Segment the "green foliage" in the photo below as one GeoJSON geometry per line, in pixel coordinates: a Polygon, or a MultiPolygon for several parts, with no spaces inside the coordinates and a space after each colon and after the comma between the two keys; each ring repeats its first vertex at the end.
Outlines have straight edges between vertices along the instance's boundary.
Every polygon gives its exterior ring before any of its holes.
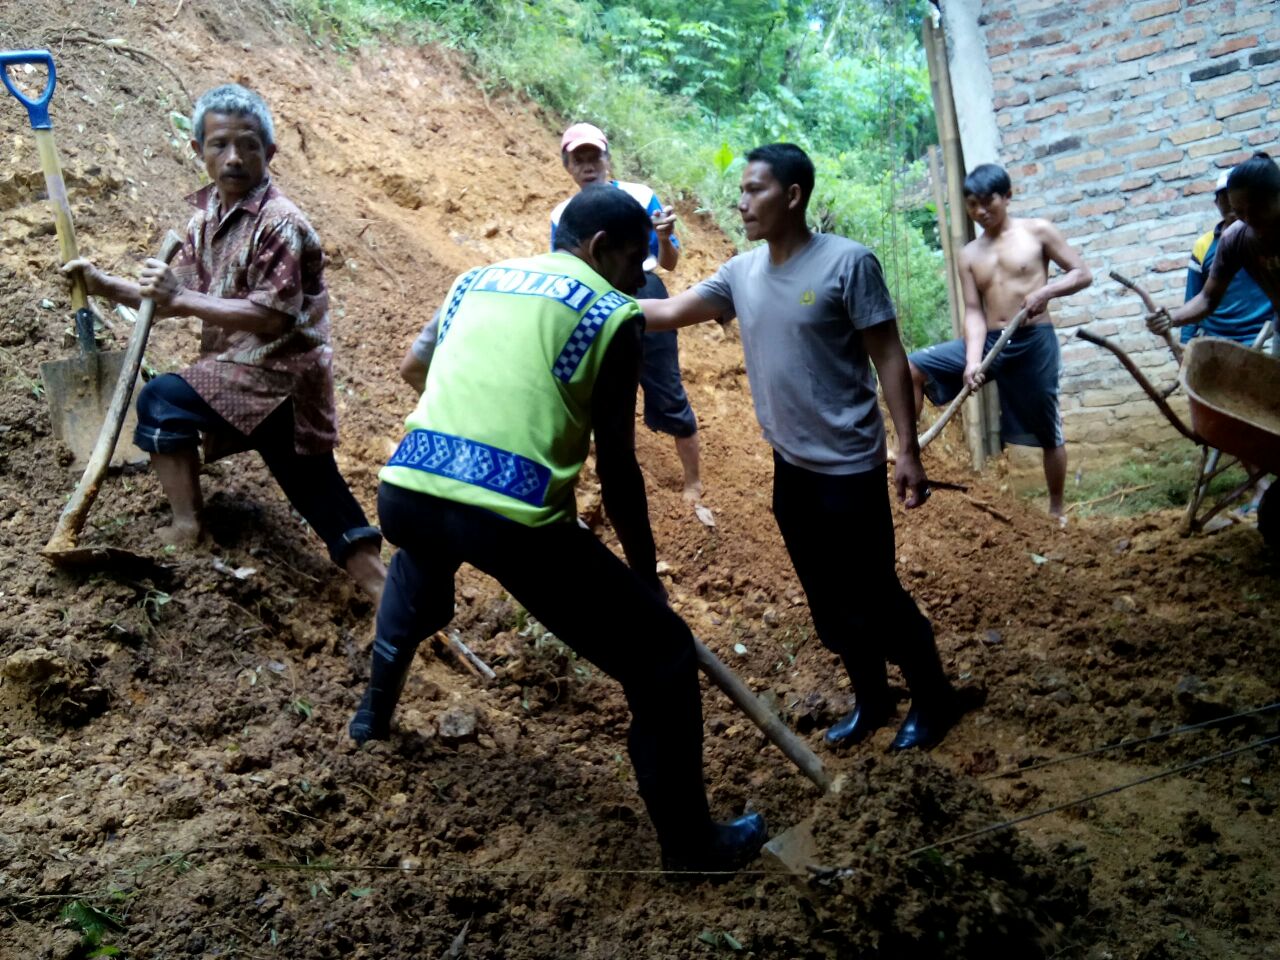
{"type": "Polygon", "coordinates": [[[104,937],[110,933],[123,931],[124,927],[124,919],[83,900],[73,900],[64,907],[60,914],[60,919],[68,922],[80,932],[81,936],[80,946],[86,951],[85,956],[89,958],[114,956],[120,954],[120,949],[114,945],[102,943],[104,937]]]}
{"type": "Polygon", "coordinates": [[[300,21],[318,43],[339,47],[391,32],[405,39],[436,39],[469,52],[483,82],[494,88],[512,89],[552,108],[568,122],[590,120],[609,133],[617,175],[642,178],[667,198],[696,198],[741,245],[743,239],[735,209],[743,155],[758,144],[780,140],[798,143],[814,157],[820,180],[811,209],[813,226],[865,242],[879,255],[899,310],[904,339],[913,348],[949,335],[944,274],[933,213],[916,163],[936,137],[925,60],[919,40],[923,4],[887,0],[710,0],[697,4],[673,0],[289,0],[300,21]]]}

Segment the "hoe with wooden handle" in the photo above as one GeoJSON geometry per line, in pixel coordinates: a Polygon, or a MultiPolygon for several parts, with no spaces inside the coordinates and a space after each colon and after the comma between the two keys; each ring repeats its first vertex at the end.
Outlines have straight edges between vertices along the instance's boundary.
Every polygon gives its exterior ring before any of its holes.
{"type": "MultiPolygon", "coordinates": [[[[78,538],[99,490],[127,413],[155,312],[155,301],[143,298],[125,355],[123,367],[115,384],[106,416],[85,470],[61,515],[52,536],[40,553],[45,559],[59,566],[99,566],[112,563],[146,561],[142,557],[121,548],[100,546],[79,547],[78,538]]],[[[183,243],[176,233],[169,231],[161,246],[158,258],[169,264],[183,243]]]]}

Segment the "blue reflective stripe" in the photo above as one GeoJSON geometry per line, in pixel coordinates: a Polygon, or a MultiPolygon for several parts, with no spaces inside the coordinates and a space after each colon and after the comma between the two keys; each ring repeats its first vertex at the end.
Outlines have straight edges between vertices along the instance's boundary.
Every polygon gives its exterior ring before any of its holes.
{"type": "Polygon", "coordinates": [[[479,442],[426,429],[410,431],[403,440],[389,461],[388,466],[414,469],[485,488],[535,506],[543,506],[551,478],[551,469],[522,456],[479,442]]]}
{"type": "Polygon", "coordinates": [[[443,342],[452,321],[460,306],[464,296],[481,274],[481,268],[476,268],[463,275],[457,283],[454,294],[442,316],[436,341],[437,345],[443,342]]]}
{"type": "Polygon", "coordinates": [[[581,363],[591,345],[605,323],[616,310],[630,301],[628,297],[616,291],[611,290],[602,295],[584,315],[570,336],[553,365],[553,375],[566,384],[570,381],[581,363]]]}

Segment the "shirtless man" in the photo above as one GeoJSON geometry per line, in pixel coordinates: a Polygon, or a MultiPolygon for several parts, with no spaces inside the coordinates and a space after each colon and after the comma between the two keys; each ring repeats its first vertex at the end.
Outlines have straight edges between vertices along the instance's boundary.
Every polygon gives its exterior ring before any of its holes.
{"type": "Polygon", "coordinates": [[[968,216],[983,228],[983,235],[967,244],[959,256],[965,309],[964,338],[929,347],[909,355],[918,417],[925,395],[935,404],[946,405],[968,383],[978,388],[986,379],[977,372],[983,357],[1015,314],[1025,308],[1028,316],[988,370],[1000,387],[1002,443],[1042,447],[1050,514],[1062,519],[1067,459],[1058,405],[1059,345],[1048,307],[1050,300],[1082,290],[1092,283],[1092,275],[1080,256],[1048,220],[1011,218],[1007,213],[1013,190],[1007,172],[996,164],[982,164],[969,173],[963,187],[968,216]],[[1066,273],[1050,283],[1047,270],[1051,260],[1066,273]]]}

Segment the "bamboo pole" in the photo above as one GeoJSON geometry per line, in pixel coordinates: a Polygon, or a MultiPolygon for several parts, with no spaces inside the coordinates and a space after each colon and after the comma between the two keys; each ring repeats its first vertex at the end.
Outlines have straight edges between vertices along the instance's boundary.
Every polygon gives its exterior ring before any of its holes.
{"type": "MultiPolygon", "coordinates": [[[[963,301],[959,270],[959,253],[973,237],[972,227],[965,213],[963,193],[964,160],[948,67],[945,36],[940,25],[935,26],[930,15],[925,15],[923,25],[923,43],[926,53],[945,174],[949,226],[948,237],[950,253],[944,252],[948,262],[949,279],[956,289],[959,306],[959,335],[963,336],[963,301]]],[[[963,411],[966,438],[974,469],[981,469],[988,454],[992,452],[985,408],[978,394],[966,401],[963,411]]]]}

